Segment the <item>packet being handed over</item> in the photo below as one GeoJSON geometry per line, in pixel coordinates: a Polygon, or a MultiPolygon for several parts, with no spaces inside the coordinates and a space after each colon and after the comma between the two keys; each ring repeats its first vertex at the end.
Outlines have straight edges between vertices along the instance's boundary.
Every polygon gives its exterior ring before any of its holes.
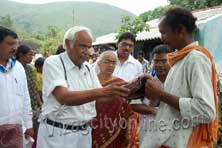
{"type": "Polygon", "coordinates": [[[145,76],[141,76],[133,80],[124,86],[125,87],[129,89],[130,90],[129,95],[127,98],[127,100],[134,100],[143,98],[145,95],[145,88],[146,78],[145,76]]]}
{"type": "MultiPolygon", "coordinates": [[[[145,84],[147,79],[145,75],[141,75],[143,76],[140,76],[137,78],[133,80],[124,86],[125,87],[129,89],[130,90],[129,97],[128,95],[127,100],[133,100],[140,99],[144,97],[145,97],[145,84]]],[[[156,71],[154,70],[153,69],[150,75],[153,77],[157,76],[156,75],[156,71]]]]}

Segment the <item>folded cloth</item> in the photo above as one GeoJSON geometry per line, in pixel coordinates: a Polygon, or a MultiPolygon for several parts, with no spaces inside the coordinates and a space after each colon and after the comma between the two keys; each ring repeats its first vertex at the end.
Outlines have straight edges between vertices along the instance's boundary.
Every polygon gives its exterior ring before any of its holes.
{"type": "Polygon", "coordinates": [[[130,90],[129,95],[126,99],[130,101],[130,100],[134,100],[143,98],[145,95],[145,87],[146,79],[148,79],[144,76],[141,76],[133,80],[124,86],[125,87],[129,89],[130,90]]]}
{"type": "Polygon", "coordinates": [[[23,140],[22,125],[18,124],[3,124],[5,125],[0,125],[0,148],[22,148],[23,146],[23,140]]]}

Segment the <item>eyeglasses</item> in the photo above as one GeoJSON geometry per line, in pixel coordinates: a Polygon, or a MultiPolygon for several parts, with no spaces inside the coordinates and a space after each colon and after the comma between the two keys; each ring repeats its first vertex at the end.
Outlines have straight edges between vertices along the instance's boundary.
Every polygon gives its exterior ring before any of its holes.
{"type": "Polygon", "coordinates": [[[117,63],[117,61],[105,60],[104,60],[101,62],[108,65],[109,64],[111,64],[115,66],[117,63]]]}
{"type": "Polygon", "coordinates": [[[26,54],[25,55],[29,57],[33,57],[35,55],[31,52],[30,52],[26,54]]]}
{"type": "Polygon", "coordinates": [[[126,47],[133,48],[134,46],[135,45],[124,42],[120,42],[120,44],[122,47],[126,47]]]}
{"type": "Polygon", "coordinates": [[[165,59],[161,60],[153,60],[153,63],[156,64],[167,64],[167,60],[165,59]]]}

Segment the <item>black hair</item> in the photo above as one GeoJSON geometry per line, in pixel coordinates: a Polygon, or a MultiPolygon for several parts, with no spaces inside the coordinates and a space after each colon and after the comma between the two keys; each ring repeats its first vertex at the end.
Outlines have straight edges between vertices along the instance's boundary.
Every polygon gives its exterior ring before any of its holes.
{"type": "Polygon", "coordinates": [[[19,59],[20,58],[20,54],[23,54],[24,55],[31,51],[31,48],[25,45],[21,45],[17,48],[16,55],[16,59],[19,59]]]}
{"type": "Polygon", "coordinates": [[[44,63],[45,59],[43,57],[39,57],[35,62],[35,67],[42,67],[44,63]]]}
{"type": "Polygon", "coordinates": [[[2,42],[7,36],[11,36],[16,39],[18,38],[18,35],[13,31],[7,28],[0,26],[0,43],[2,43],[2,42]]]}
{"type": "Polygon", "coordinates": [[[145,55],[143,51],[139,51],[138,54],[139,55],[143,56],[144,58],[145,55]]]}
{"type": "Polygon", "coordinates": [[[165,23],[170,26],[173,30],[177,29],[180,25],[182,25],[186,28],[187,32],[191,34],[192,33],[197,29],[197,27],[195,23],[197,19],[196,19],[190,11],[182,8],[176,7],[178,8],[172,8],[165,12],[165,15],[164,13],[162,22],[165,23]]]}
{"type": "Polygon", "coordinates": [[[130,32],[126,32],[122,33],[118,39],[117,44],[123,40],[125,40],[130,39],[135,45],[136,40],[135,35],[134,35],[130,32]]]}
{"type": "Polygon", "coordinates": [[[55,54],[57,55],[61,53],[65,52],[65,49],[64,49],[62,44],[58,46],[55,54]]]}
{"type": "Polygon", "coordinates": [[[103,47],[105,50],[105,51],[110,50],[115,51],[115,48],[113,46],[106,44],[104,44],[103,47]]]}
{"type": "Polygon", "coordinates": [[[160,45],[155,46],[151,54],[151,57],[150,62],[153,58],[154,54],[160,54],[165,53],[166,54],[170,52],[170,49],[168,45],[164,44],[160,44],[160,45]]]}

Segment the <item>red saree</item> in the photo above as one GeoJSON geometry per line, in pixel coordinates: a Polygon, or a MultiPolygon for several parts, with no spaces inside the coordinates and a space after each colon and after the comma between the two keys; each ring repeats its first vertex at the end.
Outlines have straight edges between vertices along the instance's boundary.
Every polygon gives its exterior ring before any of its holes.
{"type": "Polygon", "coordinates": [[[18,124],[6,124],[4,125],[0,125],[0,148],[23,148],[23,139],[22,126],[18,124]]]}
{"type": "MultiPolygon", "coordinates": [[[[128,119],[132,111],[130,107],[125,100],[119,99],[114,100],[116,101],[108,102],[96,102],[96,108],[97,114],[96,118],[92,121],[92,141],[93,139],[92,147],[95,148],[126,148],[128,144],[129,139],[128,138],[130,137],[127,137],[128,131],[127,124],[128,126],[128,119]]],[[[116,78],[107,82],[102,86],[105,86],[114,83],[123,82],[123,80],[118,78],[116,78]]]]}
{"type": "Polygon", "coordinates": [[[130,140],[128,145],[127,148],[139,148],[139,142],[140,144],[139,137],[139,129],[140,119],[140,115],[138,113],[134,112],[130,115],[129,119],[128,128],[129,132],[128,130],[129,134],[129,140],[130,140]]]}

